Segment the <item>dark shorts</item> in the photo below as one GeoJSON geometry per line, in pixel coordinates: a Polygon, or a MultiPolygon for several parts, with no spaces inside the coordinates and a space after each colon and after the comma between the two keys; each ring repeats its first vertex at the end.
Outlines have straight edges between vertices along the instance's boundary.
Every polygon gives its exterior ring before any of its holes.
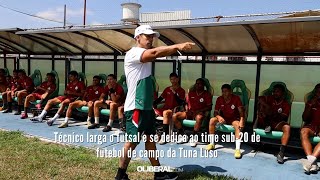
{"type": "Polygon", "coordinates": [[[229,125],[233,125],[231,124],[235,121],[240,121],[240,118],[226,118],[224,119],[226,123],[224,124],[229,125]]]}
{"type": "Polygon", "coordinates": [[[158,109],[154,109],[154,110],[156,114],[157,115],[163,117],[163,115],[164,111],[169,110],[173,111],[173,109],[165,108],[160,108],[158,109]]]}
{"type": "Polygon", "coordinates": [[[143,134],[148,135],[152,135],[156,134],[155,121],[155,115],[154,110],[139,110],[137,109],[133,110],[124,112],[126,120],[126,132],[129,138],[130,137],[136,137],[132,139],[128,138],[128,141],[131,142],[138,144],[139,142],[140,136],[143,134]]]}

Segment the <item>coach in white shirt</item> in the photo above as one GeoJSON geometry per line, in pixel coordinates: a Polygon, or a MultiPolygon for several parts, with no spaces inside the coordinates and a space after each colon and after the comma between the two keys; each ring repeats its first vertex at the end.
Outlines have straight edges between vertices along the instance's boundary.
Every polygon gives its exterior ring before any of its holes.
{"type": "MultiPolygon", "coordinates": [[[[168,56],[180,51],[191,49],[194,44],[189,42],[167,46],[163,46],[155,48],[152,46],[154,38],[160,36],[159,32],[155,32],[149,25],[142,25],[135,29],[135,33],[134,37],[136,41],[136,46],[129,50],[126,54],[124,62],[124,68],[128,90],[128,91],[124,107],[126,123],[126,130],[129,137],[134,137],[124,144],[124,157],[120,158],[118,171],[115,179],[128,179],[126,172],[127,167],[131,159],[127,155],[129,150],[134,150],[139,143],[140,136],[144,133],[147,137],[147,141],[145,143],[146,150],[156,150],[155,142],[151,142],[150,135],[155,134],[155,114],[152,106],[153,104],[155,87],[154,82],[151,77],[152,63],[156,58],[168,56]]],[[[153,179],[175,179],[178,177],[176,173],[160,172],[156,172],[153,179]]],[[[159,160],[149,156],[150,163],[154,166],[160,166],[159,160]]]]}

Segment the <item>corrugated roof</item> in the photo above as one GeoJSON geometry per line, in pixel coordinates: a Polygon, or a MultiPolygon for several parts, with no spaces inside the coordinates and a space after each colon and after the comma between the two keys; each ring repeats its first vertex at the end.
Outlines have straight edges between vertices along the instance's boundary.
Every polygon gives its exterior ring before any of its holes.
{"type": "MultiPolygon", "coordinates": [[[[155,46],[168,45],[190,41],[195,43],[196,47],[182,54],[187,55],[231,54],[256,54],[260,53],[265,54],[295,54],[320,53],[320,16],[315,17],[283,18],[269,20],[228,22],[217,22],[198,24],[167,26],[153,27],[162,34],[159,39],[155,41],[155,46]]],[[[101,27],[92,27],[64,29],[44,29],[34,30],[6,29],[0,30],[0,52],[6,51],[9,54],[14,53],[19,54],[42,55],[93,55],[98,54],[102,55],[113,54],[123,54],[136,44],[133,37],[135,26],[131,25],[117,25],[119,26],[101,27]]]]}

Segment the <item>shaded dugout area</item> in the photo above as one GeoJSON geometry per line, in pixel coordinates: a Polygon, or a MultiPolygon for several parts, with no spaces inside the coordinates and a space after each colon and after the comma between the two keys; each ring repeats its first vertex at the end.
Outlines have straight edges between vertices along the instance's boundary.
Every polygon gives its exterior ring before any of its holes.
{"type": "MultiPolygon", "coordinates": [[[[214,88],[214,99],[220,95],[221,84],[228,83],[235,79],[240,79],[244,81],[251,92],[248,115],[247,128],[252,130],[256,116],[257,97],[275,81],[283,81],[294,96],[290,119],[290,123],[294,129],[292,138],[293,146],[299,147],[299,136],[298,131],[302,124],[302,114],[304,106],[304,95],[311,91],[318,82],[317,76],[320,72],[318,59],[320,46],[320,17],[300,17],[298,18],[285,18],[269,20],[196,24],[173,26],[165,26],[153,27],[162,34],[159,39],[155,41],[155,46],[168,45],[189,41],[193,42],[197,45],[192,50],[181,53],[186,57],[171,56],[164,60],[157,60],[153,65],[153,74],[156,78],[161,92],[169,83],[168,75],[172,72],[177,72],[181,78],[181,84],[184,89],[188,89],[198,77],[206,77],[214,88]],[[300,61],[268,61],[275,56],[289,56],[294,59],[298,56],[311,58],[312,62],[300,61]],[[228,57],[223,62],[220,57],[228,57]],[[229,58],[234,56],[243,58],[229,58]]],[[[62,29],[64,28],[30,30],[14,29],[0,29],[0,52],[2,56],[0,60],[0,67],[7,68],[11,73],[13,69],[25,69],[28,75],[36,69],[40,69],[43,74],[54,70],[59,74],[59,94],[62,94],[67,82],[67,74],[72,70],[85,73],[90,85],[93,76],[101,73],[108,74],[113,73],[119,78],[123,73],[123,60],[125,52],[134,46],[133,34],[136,26],[132,25],[113,25],[115,26],[62,29]],[[19,57],[10,58],[10,54],[18,54],[19,57]]]]}

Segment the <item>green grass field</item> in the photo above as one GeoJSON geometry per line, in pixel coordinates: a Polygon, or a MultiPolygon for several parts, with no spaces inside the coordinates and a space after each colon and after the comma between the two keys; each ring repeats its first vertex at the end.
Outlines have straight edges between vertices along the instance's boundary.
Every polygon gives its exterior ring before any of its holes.
{"type": "MultiPolygon", "coordinates": [[[[0,179],[114,179],[118,165],[118,158],[97,158],[95,150],[90,150],[83,148],[65,146],[44,142],[36,138],[27,138],[20,132],[14,132],[0,131],[0,179]]],[[[225,176],[221,175],[217,176],[213,176],[209,174],[201,172],[194,171],[192,172],[185,172],[181,173],[179,179],[183,180],[187,179],[202,180],[208,179],[225,180],[236,179],[229,176],[225,176]]],[[[134,161],[129,164],[128,173],[130,179],[153,179],[153,173],[148,173],[136,172],[137,166],[146,166],[150,163],[139,161],[134,161]]]]}

